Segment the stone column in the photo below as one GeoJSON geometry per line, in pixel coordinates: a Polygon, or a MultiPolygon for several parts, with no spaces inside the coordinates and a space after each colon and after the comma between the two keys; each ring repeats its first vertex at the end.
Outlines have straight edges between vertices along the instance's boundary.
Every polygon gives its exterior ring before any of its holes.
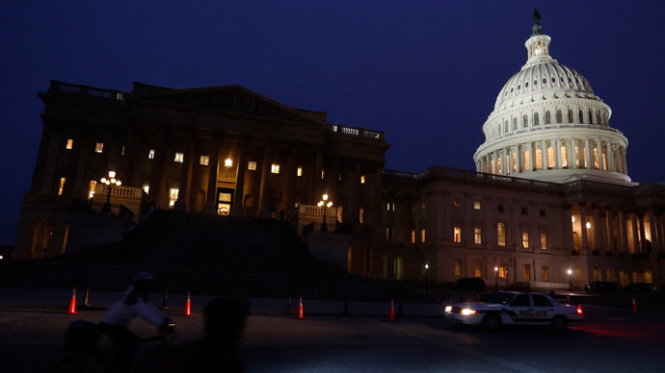
{"type": "Polygon", "coordinates": [[[659,243],[656,225],[655,215],[654,215],[652,210],[650,210],[646,213],[648,214],[649,222],[649,228],[650,236],[651,248],[650,246],[651,251],[654,251],[659,248],[659,243]]]}
{"type": "Polygon", "coordinates": [[[580,204],[580,212],[581,232],[581,236],[582,240],[581,251],[585,252],[589,250],[588,238],[586,224],[587,220],[586,213],[586,208],[584,205],[580,204]]]}
{"type": "Polygon", "coordinates": [[[560,138],[559,140],[558,138],[554,140],[554,158],[555,156],[554,167],[556,169],[560,169],[562,168],[561,155],[561,145],[560,138]]]}
{"type": "Polygon", "coordinates": [[[593,233],[594,240],[593,241],[592,250],[599,250],[603,246],[602,237],[602,227],[600,223],[599,208],[595,207],[592,212],[593,216],[593,221],[592,225],[593,233]]]}
{"type": "Polygon", "coordinates": [[[269,217],[270,213],[268,204],[269,182],[268,178],[270,175],[271,170],[272,148],[273,146],[269,139],[264,150],[262,163],[261,174],[259,197],[258,212],[258,217],[269,217]]]}
{"type": "Polygon", "coordinates": [[[614,238],[614,231],[613,227],[614,215],[614,209],[608,208],[606,212],[606,220],[608,247],[609,251],[616,252],[616,242],[614,238]]]}
{"type": "Polygon", "coordinates": [[[573,234],[572,223],[572,207],[573,206],[569,205],[564,206],[562,220],[563,234],[562,245],[565,247],[570,249],[570,251],[574,250],[573,234]]]}
{"type": "Polygon", "coordinates": [[[637,224],[637,216],[635,213],[631,213],[630,216],[632,228],[633,248],[633,253],[640,253],[639,234],[639,232],[637,224]]]}
{"type": "Polygon", "coordinates": [[[209,162],[209,172],[206,192],[205,213],[212,214],[217,214],[217,184],[219,165],[219,161],[221,157],[221,152],[222,140],[220,136],[216,135],[209,162]]]}
{"type": "Polygon", "coordinates": [[[536,168],[535,161],[535,156],[534,152],[535,148],[535,144],[532,142],[530,142],[528,143],[529,155],[530,162],[529,167],[529,171],[531,171],[535,169],[536,168]]]}
{"type": "Polygon", "coordinates": [[[298,152],[296,146],[290,146],[290,153],[288,157],[286,168],[286,174],[284,180],[285,202],[284,201],[285,209],[284,207],[285,213],[295,208],[295,191],[297,183],[297,164],[298,152]]]}
{"type": "Polygon", "coordinates": [[[619,234],[621,242],[621,248],[619,251],[624,253],[629,251],[626,228],[626,222],[625,213],[622,209],[618,211],[619,225],[618,223],[619,229],[619,234]]]}
{"type": "Polygon", "coordinates": [[[186,146],[183,163],[181,164],[181,168],[178,197],[174,205],[174,209],[181,211],[188,211],[189,209],[190,190],[195,154],[195,138],[188,138],[186,142],[186,146]]]}
{"type": "Polygon", "coordinates": [[[236,182],[232,206],[231,215],[236,216],[244,216],[244,208],[243,204],[244,200],[244,185],[247,168],[247,160],[246,149],[248,140],[245,138],[240,138],[238,146],[238,158],[236,168],[236,182]]]}
{"type": "Polygon", "coordinates": [[[610,141],[607,141],[606,144],[606,149],[608,164],[608,170],[610,171],[614,171],[614,158],[612,150],[612,146],[610,141]]]}
{"type": "Polygon", "coordinates": [[[638,230],[639,234],[638,239],[638,244],[639,252],[642,253],[646,253],[645,231],[644,220],[644,215],[640,213],[636,214],[636,216],[638,224],[638,230]]]}
{"type": "Polygon", "coordinates": [[[167,151],[163,133],[158,133],[155,150],[155,157],[151,161],[152,165],[149,189],[149,199],[154,203],[156,208],[159,208],[160,200],[162,193],[162,189],[165,187],[162,179],[166,162],[168,162],[167,157],[167,151]]]}
{"type": "Polygon", "coordinates": [[[574,139],[567,139],[566,142],[567,155],[568,169],[573,169],[577,168],[576,166],[575,159],[576,161],[575,144],[574,139]]]}

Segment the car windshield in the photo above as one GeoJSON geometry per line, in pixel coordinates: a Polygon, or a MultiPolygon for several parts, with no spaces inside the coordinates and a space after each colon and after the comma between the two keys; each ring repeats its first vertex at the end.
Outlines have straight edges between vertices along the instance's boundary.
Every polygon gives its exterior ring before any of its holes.
{"type": "Polygon", "coordinates": [[[504,305],[509,304],[515,295],[514,293],[502,292],[494,292],[490,293],[481,294],[480,301],[486,303],[500,304],[504,305]]]}

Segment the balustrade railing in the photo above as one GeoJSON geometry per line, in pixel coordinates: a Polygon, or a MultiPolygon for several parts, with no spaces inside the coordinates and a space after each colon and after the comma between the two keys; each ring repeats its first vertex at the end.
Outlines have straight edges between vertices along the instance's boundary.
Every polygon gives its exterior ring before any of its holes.
{"type": "Polygon", "coordinates": [[[121,91],[96,88],[82,85],[78,85],[60,82],[58,81],[51,81],[51,85],[49,89],[49,93],[58,93],[62,94],[82,96],[98,98],[114,101],[124,101],[126,93],[121,91]]]}
{"type": "Polygon", "coordinates": [[[331,124],[330,127],[330,131],[337,134],[347,136],[361,137],[362,138],[380,141],[384,141],[384,132],[380,131],[371,130],[355,127],[344,126],[337,124],[331,124]]]}

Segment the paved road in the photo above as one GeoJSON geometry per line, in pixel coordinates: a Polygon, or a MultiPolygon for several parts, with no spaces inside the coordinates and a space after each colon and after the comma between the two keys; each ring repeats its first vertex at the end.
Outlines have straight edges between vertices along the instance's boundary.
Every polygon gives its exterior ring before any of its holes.
{"type": "MultiPolygon", "coordinates": [[[[245,367],[248,372],[408,372],[591,372],[660,371],[665,364],[665,315],[660,313],[632,312],[594,307],[585,307],[587,320],[584,325],[572,328],[567,333],[555,333],[543,328],[510,328],[493,333],[461,327],[436,317],[402,317],[390,322],[383,315],[343,317],[336,311],[327,315],[322,312],[306,313],[305,320],[297,320],[291,315],[275,311],[256,310],[249,318],[243,339],[243,354],[245,367]]],[[[12,367],[11,371],[47,371],[60,356],[63,332],[70,321],[78,318],[96,322],[101,318],[103,311],[82,311],[77,315],[68,315],[53,307],[10,307],[0,305],[0,359],[3,367],[12,367]]],[[[177,323],[176,343],[197,339],[201,329],[201,315],[196,311],[193,317],[185,317],[174,311],[171,316],[177,323]]],[[[148,337],[154,334],[154,327],[138,320],[132,327],[140,335],[148,337]]],[[[263,309],[283,305],[282,300],[263,300],[263,309]]],[[[306,302],[306,310],[315,306],[306,302]]]]}

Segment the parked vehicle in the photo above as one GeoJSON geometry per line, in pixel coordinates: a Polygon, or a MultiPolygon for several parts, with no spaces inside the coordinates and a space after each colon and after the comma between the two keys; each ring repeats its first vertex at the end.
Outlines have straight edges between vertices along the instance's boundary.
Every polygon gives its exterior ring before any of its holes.
{"type": "Polygon", "coordinates": [[[584,320],[583,313],[580,306],[566,305],[558,303],[548,295],[537,293],[530,293],[510,291],[503,291],[482,294],[479,302],[468,302],[445,306],[443,311],[446,318],[467,325],[483,325],[492,331],[503,325],[548,325],[557,330],[565,330],[570,323],[578,323],[584,320]]]}
{"type": "Polygon", "coordinates": [[[456,282],[452,284],[452,290],[463,291],[469,291],[482,292],[485,287],[485,282],[480,278],[470,277],[468,278],[459,278],[456,282]]]}
{"type": "Polygon", "coordinates": [[[653,284],[638,282],[634,283],[632,283],[623,289],[628,293],[635,294],[647,294],[655,292],[655,288],[654,288],[653,284]]]}
{"type": "Polygon", "coordinates": [[[608,281],[601,281],[597,282],[592,282],[584,286],[585,292],[588,293],[613,293],[617,292],[619,288],[617,283],[608,281]]]}

